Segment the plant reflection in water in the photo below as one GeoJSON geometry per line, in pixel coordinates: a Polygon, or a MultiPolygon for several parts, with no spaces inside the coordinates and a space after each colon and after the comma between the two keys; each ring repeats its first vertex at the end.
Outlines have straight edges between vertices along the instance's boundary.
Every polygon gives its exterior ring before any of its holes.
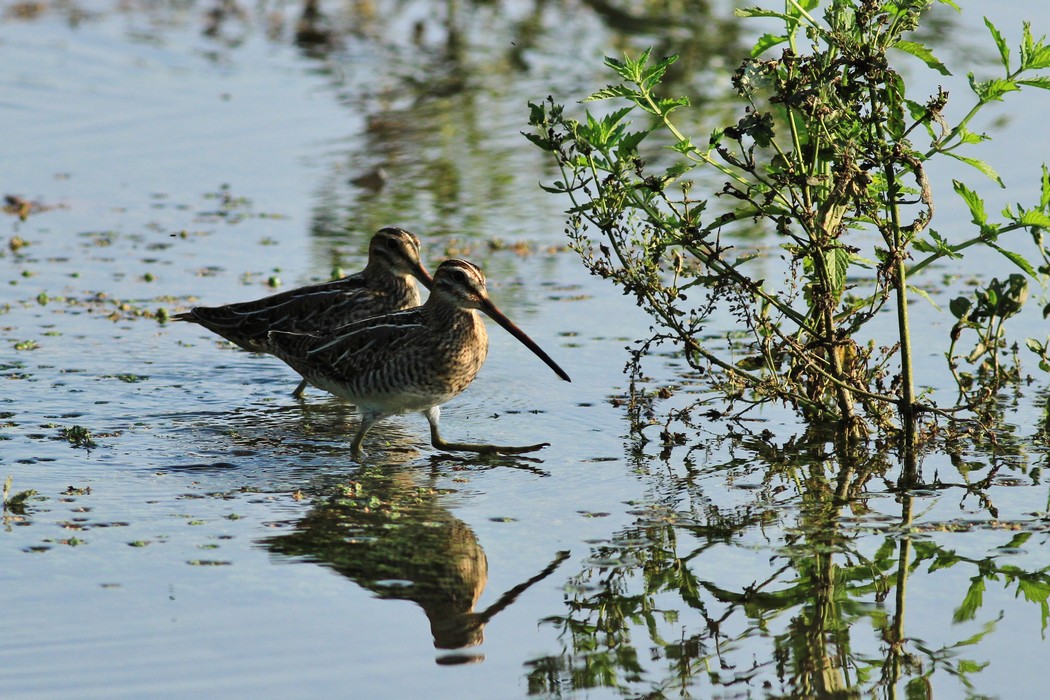
{"type": "MultiPolygon", "coordinates": [[[[612,687],[629,696],[664,697],[710,692],[723,697],[750,697],[757,689],[781,697],[930,697],[933,687],[950,685],[949,677],[969,691],[988,663],[980,658],[1005,613],[981,611],[985,588],[997,582],[1038,608],[1044,635],[1049,617],[1050,567],[1025,569],[1009,560],[1041,525],[1037,522],[1000,523],[988,491],[1002,464],[991,464],[984,480],[969,483],[925,482],[916,463],[898,464],[894,452],[850,449],[812,435],[776,448],[763,438],[734,436],[734,457],[719,468],[686,468],[684,476],[667,468],[657,479],[663,482],[664,503],[639,512],[637,522],[591,552],[587,565],[569,581],[565,614],[544,621],[559,630],[563,651],[532,660],[527,673],[532,695],[556,695],[567,688],[612,687]],[[940,611],[921,610],[910,634],[906,619],[909,578],[916,579],[920,598],[937,586],[937,596],[952,596],[955,607],[950,626],[931,625],[928,617],[940,611]],[[977,501],[987,519],[937,521],[927,518],[935,500],[952,494],[977,501]],[[960,530],[981,538],[980,528],[1004,543],[981,556],[967,557],[944,544],[964,542],[944,535],[960,530]],[[717,504],[726,488],[748,494],[731,506],[717,504]],[[946,577],[969,582],[969,586],[944,586],[946,577]],[[743,563],[739,570],[725,564],[735,559],[743,563]],[[886,509],[891,497],[900,509],[886,509]]],[[[643,456],[638,458],[638,472],[656,476],[643,456]]]]}

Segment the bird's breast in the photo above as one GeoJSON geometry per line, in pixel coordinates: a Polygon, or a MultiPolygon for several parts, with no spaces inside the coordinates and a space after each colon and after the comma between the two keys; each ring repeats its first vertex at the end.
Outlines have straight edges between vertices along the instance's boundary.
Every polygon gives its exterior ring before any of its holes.
{"type": "Polygon", "coordinates": [[[347,400],[364,409],[390,414],[420,411],[446,402],[466,389],[477,375],[487,355],[488,339],[484,324],[476,313],[464,313],[436,324],[430,319],[416,330],[388,343],[378,341],[367,349],[368,358],[359,355],[353,367],[332,368],[339,371],[322,371],[309,378],[315,385],[347,400]]]}

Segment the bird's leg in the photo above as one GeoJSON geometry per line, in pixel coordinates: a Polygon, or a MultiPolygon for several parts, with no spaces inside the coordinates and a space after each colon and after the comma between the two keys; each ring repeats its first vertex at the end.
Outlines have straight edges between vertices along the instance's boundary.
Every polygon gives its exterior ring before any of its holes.
{"type": "Polygon", "coordinates": [[[361,453],[361,444],[366,434],[370,429],[383,415],[375,412],[363,412],[361,416],[360,423],[358,430],[351,444],[351,454],[354,459],[359,458],[361,453]]]}
{"type": "Polygon", "coordinates": [[[423,412],[430,425],[432,445],[436,448],[449,451],[464,451],[485,454],[521,454],[536,451],[550,445],[548,442],[524,446],[505,446],[486,444],[448,442],[441,437],[439,430],[440,409],[436,406],[423,412]]]}
{"type": "Polygon", "coordinates": [[[303,394],[305,390],[308,385],[308,381],[304,377],[301,381],[297,387],[292,393],[292,397],[299,399],[302,398],[303,394]]]}

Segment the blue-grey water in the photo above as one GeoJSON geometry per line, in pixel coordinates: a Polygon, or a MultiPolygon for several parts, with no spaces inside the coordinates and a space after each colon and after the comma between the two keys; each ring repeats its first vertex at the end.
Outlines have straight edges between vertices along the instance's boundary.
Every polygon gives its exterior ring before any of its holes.
{"type": "MultiPolygon", "coordinates": [[[[718,90],[755,29],[739,26],[721,5],[693,24],[628,29],[601,3],[324,3],[328,44],[296,41],[297,3],[109,2],[0,3],[0,194],[18,198],[0,221],[0,481],[11,479],[10,494],[33,490],[23,509],[5,510],[0,531],[0,696],[23,698],[264,697],[444,698],[589,697],[971,696],[1038,697],[1047,621],[1046,484],[1038,382],[1005,410],[1019,437],[1011,450],[924,454],[919,467],[929,488],[900,494],[884,471],[861,482],[846,505],[824,506],[812,494],[834,489],[841,470],[828,444],[794,445],[774,461],[756,442],[724,440],[724,424],[705,424],[663,460],[657,426],[640,443],[627,417],[626,348],[651,325],[630,298],[588,275],[565,243],[563,202],[536,186],[557,176],[551,164],[518,133],[528,129],[526,102],[552,94],[569,104],[608,82],[601,56],[675,39],[696,70],[676,85],[694,94],[718,90]],[[436,453],[421,415],[392,418],[370,432],[363,463],[350,459],[354,410],[312,388],[301,403],[289,396],[298,378],[277,360],[239,351],[199,327],[162,320],[190,306],[244,300],[362,268],[369,235],[386,224],[418,232],[429,267],[454,254],[484,267],[493,300],[573,376],[569,385],[493,324],[489,359],[474,385],[443,409],[443,432],[450,439],[551,445],[530,459],[485,459],[436,453]],[[903,644],[886,640],[898,618],[903,644]]],[[[937,229],[966,227],[970,215],[951,192],[951,176],[981,187],[991,211],[1038,196],[1046,93],[1030,90],[1012,97],[985,157],[1012,188],[1003,194],[974,172],[939,171],[937,229]]],[[[977,7],[945,27],[939,52],[964,67],[946,82],[962,96],[968,58],[990,74],[995,60],[977,7]]],[[[922,384],[945,389],[943,317],[916,302],[922,384]]],[[[1015,44],[1024,18],[1042,34],[1039,2],[995,6],[996,21],[1015,44]]],[[[682,384],[682,364],[669,348],[647,366],[650,388],[682,384]]],[[[929,290],[940,305],[966,281],[947,266],[929,290]]],[[[776,434],[794,429],[792,417],[770,410],[757,417],[776,434]]],[[[989,258],[970,272],[1009,273],[1009,263],[989,258]]],[[[1024,333],[1045,336],[1037,309],[1024,333]]],[[[689,380],[667,407],[687,403],[689,380]]]]}

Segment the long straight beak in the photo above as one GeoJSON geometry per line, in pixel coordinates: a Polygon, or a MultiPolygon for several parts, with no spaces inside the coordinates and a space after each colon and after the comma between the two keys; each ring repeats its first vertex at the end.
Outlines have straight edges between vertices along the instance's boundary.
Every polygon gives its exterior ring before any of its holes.
{"type": "Polygon", "coordinates": [[[432,291],[433,287],[433,280],[431,276],[420,261],[412,268],[412,273],[423,285],[428,291],[432,291]]]}
{"type": "Polygon", "coordinates": [[[570,378],[560,366],[527,335],[499,310],[495,306],[490,299],[485,298],[479,308],[528,348],[543,361],[563,380],[571,382],[570,378]]]}

